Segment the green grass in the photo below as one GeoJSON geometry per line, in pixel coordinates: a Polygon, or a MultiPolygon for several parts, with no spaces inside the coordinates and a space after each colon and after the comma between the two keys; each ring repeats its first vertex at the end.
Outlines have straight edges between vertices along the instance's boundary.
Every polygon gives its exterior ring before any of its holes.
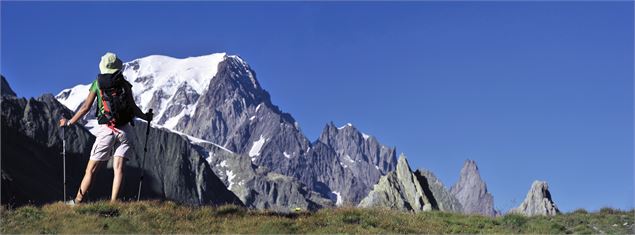
{"type": "Polygon", "coordinates": [[[202,207],[185,206],[170,202],[146,201],[114,204],[99,202],[72,207],[59,203],[51,204],[40,207],[28,206],[12,209],[1,208],[0,213],[0,234],[25,233],[106,233],[110,234],[117,233],[262,233],[270,234],[289,233],[359,233],[364,234],[375,233],[459,233],[463,234],[488,233],[556,234],[571,233],[594,234],[600,233],[619,234],[633,234],[634,211],[624,211],[608,208],[595,212],[580,210],[552,217],[510,215],[494,218],[472,215],[464,215],[440,212],[410,213],[381,209],[368,209],[348,208],[326,209],[312,213],[304,212],[285,214],[250,210],[230,205],[215,207],[208,206],[202,207]]]}

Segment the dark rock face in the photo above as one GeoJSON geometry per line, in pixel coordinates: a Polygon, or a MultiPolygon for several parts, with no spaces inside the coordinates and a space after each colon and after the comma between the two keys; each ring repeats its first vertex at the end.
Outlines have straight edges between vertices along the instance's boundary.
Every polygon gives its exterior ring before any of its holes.
{"type": "MultiPolygon", "coordinates": [[[[70,117],[72,113],[58,102],[52,95],[45,95],[37,99],[20,99],[2,96],[2,203],[18,205],[29,203],[40,204],[63,199],[62,159],[61,157],[62,139],[57,122],[61,116],[70,117]]],[[[148,152],[143,169],[146,173],[142,195],[144,199],[163,199],[198,205],[205,204],[242,204],[234,194],[227,190],[205,161],[205,157],[194,151],[189,141],[176,134],[152,128],[150,135],[151,141],[148,142],[148,152]]],[[[65,134],[66,138],[68,193],[70,199],[74,196],[82,178],[94,138],[86,129],[78,124],[67,129],[65,134]]],[[[136,152],[126,164],[126,176],[121,195],[123,199],[135,198],[140,174],[138,166],[143,153],[143,141],[145,137],[145,123],[137,122],[135,136],[131,137],[136,152]]],[[[87,199],[108,198],[111,190],[112,172],[108,170],[98,173],[87,199]]]]}
{"type": "Polygon", "coordinates": [[[511,209],[509,213],[515,213],[524,215],[529,216],[553,216],[559,214],[560,212],[555,203],[552,199],[550,191],[548,190],[548,186],[547,182],[543,181],[534,181],[531,188],[527,194],[525,199],[519,207],[511,209]]]}
{"type": "MultiPolygon", "coordinates": [[[[207,156],[202,154],[192,145],[188,139],[177,134],[160,129],[152,128],[149,135],[148,150],[143,167],[147,177],[142,190],[152,198],[163,198],[195,205],[210,204],[214,205],[227,204],[243,204],[231,191],[227,190],[224,184],[214,173],[205,159],[207,156]]],[[[136,153],[130,164],[139,166],[143,156],[143,145],[145,138],[146,123],[139,120],[135,126],[136,134],[134,140],[136,153]]]]}
{"type": "MultiPolygon", "coordinates": [[[[45,95],[36,99],[30,99],[2,96],[1,101],[1,123],[2,187],[1,203],[5,205],[9,204],[20,205],[28,203],[39,204],[63,199],[63,181],[62,140],[61,129],[56,127],[60,116],[70,116],[71,112],[60,104],[50,95],[45,95]]],[[[68,189],[68,195],[74,194],[83,175],[87,160],[86,153],[90,152],[91,145],[94,141],[94,137],[86,130],[78,126],[72,126],[66,130],[67,144],[66,150],[68,189]]]]}
{"type": "Polygon", "coordinates": [[[0,92],[2,96],[10,96],[15,97],[16,95],[16,94],[11,88],[6,80],[4,76],[0,75],[1,81],[0,88],[1,92],[0,92]]]}
{"type": "Polygon", "coordinates": [[[441,211],[450,212],[461,213],[463,212],[463,208],[459,201],[454,196],[443,184],[432,172],[424,169],[419,169],[414,173],[418,180],[422,185],[422,189],[429,189],[432,196],[433,209],[434,207],[441,211]]]}
{"type": "Polygon", "coordinates": [[[459,181],[454,185],[452,187],[450,191],[456,197],[463,207],[464,214],[479,214],[489,216],[495,216],[501,214],[494,209],[494,203],[493,196],[487,191],[487,187],[484,181],[481,179],[479,171],[475,161],[467,159],[461,171],[459,181]]]}

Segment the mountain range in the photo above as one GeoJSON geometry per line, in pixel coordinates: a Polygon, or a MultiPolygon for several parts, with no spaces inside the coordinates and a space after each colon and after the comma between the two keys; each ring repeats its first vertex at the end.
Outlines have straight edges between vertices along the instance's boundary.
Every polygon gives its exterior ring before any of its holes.
{"type": "MultiPolygon", "coordinates": [[[[403,208],[417,211],[436,210],[481,214],[491,216],[501,214],[494,209],[493,200],[478,172],[475,162],[468,160],[462,170],[460,181],[448,190],[430,171],[423,169],[412,172],[405,158],[397,159],[396,148],[384,145],[374,136],[364,133],[350,123],[339,127],[327,122],[318,140],[309,141],[292,115],[284,112],[271,102],[270,94],[260,86],[255,72],[240,56],[218,53],[209,55],[180,59],[156,55],[136,59],[124,64],[123,74],[133,86],[134,99],[142,110],[154,109],[147,164],[140,166],[141,147],[135,148],[136,154],[127,165],[133,169],[146,171],[151,177],[146,197],[178,201],[193,204],[235,203],[254,208],[285,211],[295,207],[310,210],[334,206],[385,206],[399,200],[409,205],[403,208]],[[395,195],[384,197],[388,191],[399,194],[411,192],[409,197],[395,195]]],[[[78,85],[60,92],[54,97],[47,95],[34,99],[17,98],[3,77],[2,91],[3,137],[7,129],[19,134],[47,130],[48,141],[40,135],[25,135],[21,141],[22,145],[34,144],[52,150],[33,153],[38,158],[44,158],[51,166],[39,172],[59,174],[59,164],[45,156],[60,150],[59,133],[55,132],[55,121],[62,116],[70,117],[73,112],[78,110],[88,93],[89,83],[78,85]],[[26,117],[42,115],[47,114],[35,127],[26,117]],[[49,108],[40,110],[29,108],[37,105],[49,108]]],[[[73,127],[76,134],[68,136],[76,161],[74,166],[81,167],[85,162],[93,138],[89,131],[97,125],[93,109],[82,121],[86,127],[73,127]]],[[[2,165],[3,187],[12,183],[20,174],[2,165]]],[[[3,164],[8,154],[16,163],[7,167],[22,166],[18,156],[29,153],[3,149],[3,164]]],[[[146,122],[137,120],[135,146],[141,146],[146,122]]],[[[18,198],[17,194],[5,195],[3,190],[3,203],[10,197],[18,198]]],[[[14,142],[3,138],[3,147],[14,142]]],[[[17,198],[14,203],[25,201],[17,198]]]]}

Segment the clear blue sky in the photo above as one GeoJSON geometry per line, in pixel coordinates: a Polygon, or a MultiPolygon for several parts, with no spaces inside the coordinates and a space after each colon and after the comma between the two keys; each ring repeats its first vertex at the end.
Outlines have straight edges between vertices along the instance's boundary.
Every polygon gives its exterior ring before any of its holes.
{"type": "Polygon", "coordinates": [[[99,57],[106,51],[115,51],[126,61],[153,54],[184,57],[223,52],[242,55],[256,71],[260,82],[272,95],[273,102],[296,117],[308,138],[315,141],[327,122],[334,121],[338,126],[348,122],[408,155],[413,168],[423,167],[433,170],[448,186],[454,183],[465,158],[476,160],[498,207],[504,211],[522,202],[534,178],[548,181],[555,201],[565,211],[581,208],[595,210],[605,206],[633,208],[633,2],[531,2],[307,3],[150,3],[130,2],[108,3],[75,3],[1,2],[1,70],[19,96],[38,96],[44,92],[55,93],[79,83],[89,83],[96,75],[99,57]]]}

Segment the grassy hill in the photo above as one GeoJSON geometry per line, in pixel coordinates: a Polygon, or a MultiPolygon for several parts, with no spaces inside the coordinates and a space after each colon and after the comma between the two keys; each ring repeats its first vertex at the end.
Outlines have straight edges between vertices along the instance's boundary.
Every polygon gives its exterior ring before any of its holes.
{"type": "Polygon", "coordinates": [[[592,213],[581,210],[552,217],[527,217],[516,215],[508,215],[496,218],[491,218],[480,216],[470,216],[438,212],[432,212],[415,214],[381,209],[368,209],[348,208],[326,209],[313,213],[303,212],[286,214],[248,210],[234,206],[206,207],[195,207],[180,205],[170,202],[146,201],[114,204],[99,202],[73,207],[66,206],[60,203],[51,204],[40,207],[28,206],[13,209],[1,208],[0,233],[135,233],[328,233],[508,233],[536,233],[540,234],[555,233],[609,233],[626,234],[633,233],[634,211],[621,211],[608,208],[592,213]]]}

